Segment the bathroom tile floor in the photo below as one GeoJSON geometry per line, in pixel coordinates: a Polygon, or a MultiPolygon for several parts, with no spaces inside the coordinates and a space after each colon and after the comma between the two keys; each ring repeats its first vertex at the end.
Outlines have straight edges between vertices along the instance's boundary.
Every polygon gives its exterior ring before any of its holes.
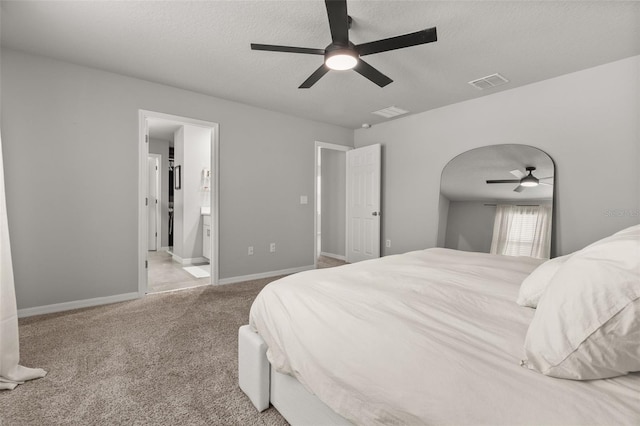
{"type": "Polygon", "coordinates": [[[183,265],[173,261],[171,254],[165,251],[149,251],[148,254],[149,265],[148,270],[148,288],[147,293],[157,293],[167,291],[177,290],[210,284],[211,277],[200,278],[196,278],[183,269],[183,265]]]}

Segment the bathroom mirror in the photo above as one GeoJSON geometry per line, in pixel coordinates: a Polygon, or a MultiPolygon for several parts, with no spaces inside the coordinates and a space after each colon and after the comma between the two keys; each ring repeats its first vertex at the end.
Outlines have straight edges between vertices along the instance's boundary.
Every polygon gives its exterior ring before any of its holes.
{"type": "Polygon", "coordinates": [[[444,167],[441,177],[439,237],[438,246],[467,251],[482,252],[505,255],[549,258],[551,251],[551,235],[555,170],[553,160],[544,152],[531,146],[511,144],[482,147],[465,152],[455,157],[444,167]]]}

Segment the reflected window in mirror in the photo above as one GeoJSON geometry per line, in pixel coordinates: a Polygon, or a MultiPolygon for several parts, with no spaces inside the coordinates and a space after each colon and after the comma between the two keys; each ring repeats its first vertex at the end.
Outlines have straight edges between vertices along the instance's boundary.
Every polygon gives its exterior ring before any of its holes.
{"type": "Polygon", "coordinates": [[[496,209],[490,253],[511,256],[526,256],[540,258],[549,258],[550,251],[551,211],[550,205],[516,205],[502,204],[496,206],[496,209]]]}
{"type": "Polygon", "coordinates": [[[440,216],[438,246],[453,249],[516,256],[528,256],[549,259],[551,251],[551,240],[553,203],[554,167],[552,159],[544,152],[531,146],[509,144],[488,146],[471,150],[454,157],[443,169],[441,181],[440,216]]]}

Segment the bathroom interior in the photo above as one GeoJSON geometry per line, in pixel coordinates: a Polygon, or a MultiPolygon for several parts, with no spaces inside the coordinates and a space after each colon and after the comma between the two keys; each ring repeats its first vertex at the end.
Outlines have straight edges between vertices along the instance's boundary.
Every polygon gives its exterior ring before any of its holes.
{"type": "Polygon", "coordinates": [[[148,188],[149,230],[147,294],[170,291],[211,284],[211,244],[212,238],[211,213],[211,135],[213,129],[165,119],[148,118],[149,140],[149,183],[148,188]]]}

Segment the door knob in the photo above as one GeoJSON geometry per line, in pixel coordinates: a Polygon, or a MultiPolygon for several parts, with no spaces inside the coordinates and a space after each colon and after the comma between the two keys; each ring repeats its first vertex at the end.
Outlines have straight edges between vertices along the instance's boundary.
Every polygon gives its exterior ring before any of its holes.
{"type": "Polygon", "coordinates": [[[372,215],[375,216],[381,216],[381,213],[379,212],[372,212],[372,215]]]}

